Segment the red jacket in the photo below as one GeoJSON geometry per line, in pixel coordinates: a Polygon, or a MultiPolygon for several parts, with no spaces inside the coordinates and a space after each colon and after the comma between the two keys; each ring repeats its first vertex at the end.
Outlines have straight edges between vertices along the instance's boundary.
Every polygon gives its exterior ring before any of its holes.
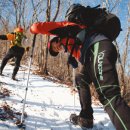
{"type": "MultiPolygon", "coordinates": [[[[87,27],[82,25],[77,24],[70,22],[64,21],[62,22],[38,22],[33,24],[30,29],[31,33],[35,34],[39,34],[54,35],[59,36],[61,38],[61,42],[65,47],[66,45],[67,36],[68,37],[70,37],[68,41],[68,47],[67,45],[68,51],[69,52],[71,52],[72,47],[75,41],[74,42],[74,38],[75,34],[76,34],[83,29],[87,27]],[[74,35],[71,35],[72,34],[74,35]]],[[[74,50],[72,55],[77,59],[79,59],[80,55],[80,50],[81,46],[77,47],[79,48],[74,49],[74,50]]]]}
{"type": "MultiPolygon", "coordinates": [[[[73,56],[77,59],[81,58],[80,57],[81,52],[80,54],[80,52],[81,46],[81,45],[77,47],[79,48],[76,47],[73,52],[72,56],[73,56]]],[[[73,38],[69,38],[67,48],[67,50],[70,54],[72,49],[72,48],[75,41],[73,38]]],[[[61,38],[61,42],[66,48],[66,42],[67,38],[63,38],[62,40],[61,38]]]]}

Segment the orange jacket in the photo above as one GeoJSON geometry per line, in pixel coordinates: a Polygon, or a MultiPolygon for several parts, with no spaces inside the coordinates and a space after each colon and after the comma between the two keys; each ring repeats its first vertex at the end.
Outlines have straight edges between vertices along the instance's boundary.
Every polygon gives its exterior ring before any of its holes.
{"type": "Polygon", "coordinates": [[[9,34],[6,34],[8,40],[10,41],[14,41],[15,39],[15,35],[11,33],[7,33],[9,34]]]}

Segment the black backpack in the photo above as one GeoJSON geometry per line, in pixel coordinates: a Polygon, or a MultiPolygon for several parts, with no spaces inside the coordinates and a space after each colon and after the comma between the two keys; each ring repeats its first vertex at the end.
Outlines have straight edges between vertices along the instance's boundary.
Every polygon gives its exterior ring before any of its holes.
{"type": "Polygon", "coordinates": [[[116,39],[120,33],[121,29],[122,31],[120,21],[118,17],[115,15],[111,13],[108,13],[103,16],[99,17],[99,18],[97,21],[96,19],[95,26],[96,31],[100,32],[107,36],[111,41],[112,39],[112,41],[116,39]]]}
{"type": "Polygon", "coordinates": [[[110,13],[104,8],[100,8],[99,9],[100,5],[97,6],[92,8],[93,7],[86,6],[88,7],[85,7],[79,4],[74,4],[72,5],[71,5],[69,9],[68,9],[65,17],[67,21],[76,23],[80,24],[85,25],[87,26],[86,31],[87,29],[89,30],[103,33],[105,35],[111,40],[113,41],[114,40],[117,38],[121,30],[121,26],[119,18],[114,14],[110,13]]]}
{"type": "MultiPolygon", "coordinates": [[[[76,60],[72,55],[75,47],[76,46],[84,42],[86,36],[92,33],[93,32],[98,32],[103,34],[108,37],[111,41],[114,41],[118,36],[121,30],[121,26],[119,18],[114,14],[110,13],[104,8],[100,8],[99,9],[100,5],[97,6],[92,8],[89,6],[85,7],[79,4],[72,4],[68,10],[67,9],[66,15],[65,17],[66,21],[73,22],[79,24],[84,25],[87,27],[78,33],[75,38],[75,43],[72,48],[71,52],[68,58],[68,63],[72,65],[73,68],[77,68],[78,66],[78,64],[76,60]]],[[[67,49],[67,45],[66,43],[66,47],[67,49]]]]}

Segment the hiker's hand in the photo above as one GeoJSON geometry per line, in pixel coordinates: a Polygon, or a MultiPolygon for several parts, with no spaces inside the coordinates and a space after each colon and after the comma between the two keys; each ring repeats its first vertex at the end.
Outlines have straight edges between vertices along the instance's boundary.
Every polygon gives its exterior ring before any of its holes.
{"type": "Polygon", "coordinates": [[[28,52],[30,48],[31,47],[26,47],[26,51],[28,52]]]}
{"type": "Polygon", "coordinates": [[[77,89],[76,88],[72,88],[71,90],[71,94],[73,94],[77,93],[77,89]]]}

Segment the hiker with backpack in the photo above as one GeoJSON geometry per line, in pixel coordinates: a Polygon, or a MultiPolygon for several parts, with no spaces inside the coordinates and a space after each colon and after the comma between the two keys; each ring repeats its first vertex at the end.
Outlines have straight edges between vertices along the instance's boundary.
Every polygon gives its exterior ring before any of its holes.
{"type": "Polygon", "coordinates": [[[15,58],[15,66],[13,71],[12,78],[14,80],[16,80],[16,75],[19,69],[21,60],[24,54],[25,50],[27,50],[28,52],[29,48],[29,47],[26,46],[25,48],[24,45],[21,43],[25,42],[25,39],[27,39],[25,35],[24,34],[24,29],[21,27],[17,27],[18,28],[14,29],[14,32],[6,34],[7,35],[0,35],[0,40],[9,40],[10,42],[10,48],[5,56],[2,61],[0,69],[0,75],[4,75],[2,73],[4,68],[9,60],[12,58],[15,58]]]}
{"type": "MultiPolygon", "coordinates": [[[[76,32],[73,27],[67,26],[64,30],[63,26],[60,31],[60,29],[52,29],[49,33],[57,35],[57,36],[51,39],[48,45],[49,51],[52,56],[57,56],[60,51],[65,50],[65,52],[69,52],[70,56],[68,57],[68,61],[74,68],[78,67],[78,60],[82,65],[80,72],[76,74],[75,80],[79,95],[80,102],[81,106],[81,110],[79,115],[73,114],[71,116],[71,121],[73,124],[81,126],[83,128],[93,128],[93,121],[94,121],[92,104],[90,90],[90,84],[93,83],[99,96],[99,99],[103,106],[105,110],[108,114],[113,124],[117,130],[130,130],[130,107],[126,104],[125,100],[121,96],[120,87],[116,68],[117,52],[116,48],[113,42],[119,34],[121,30],[120,23],[119,19],[114,15],[107,13],[105,9],[99,8],[98,6],[93,8],[89,6],[85,7],[80,4],[73,4],[67,11],[65,18],[66,18],[66,21],[75,23],[79,25],[79,27],[76,32]],[[65,33],[67,29],[69,32],[65,33]],[[84,29],[82,28],[84,25],[84,29]]],[[[34,34],[38,34],[39,33],[44,34],[47,27],[44,22],[37,22],[39,23],[34,23],[31,27],[30,31],[34,34]]]]}

